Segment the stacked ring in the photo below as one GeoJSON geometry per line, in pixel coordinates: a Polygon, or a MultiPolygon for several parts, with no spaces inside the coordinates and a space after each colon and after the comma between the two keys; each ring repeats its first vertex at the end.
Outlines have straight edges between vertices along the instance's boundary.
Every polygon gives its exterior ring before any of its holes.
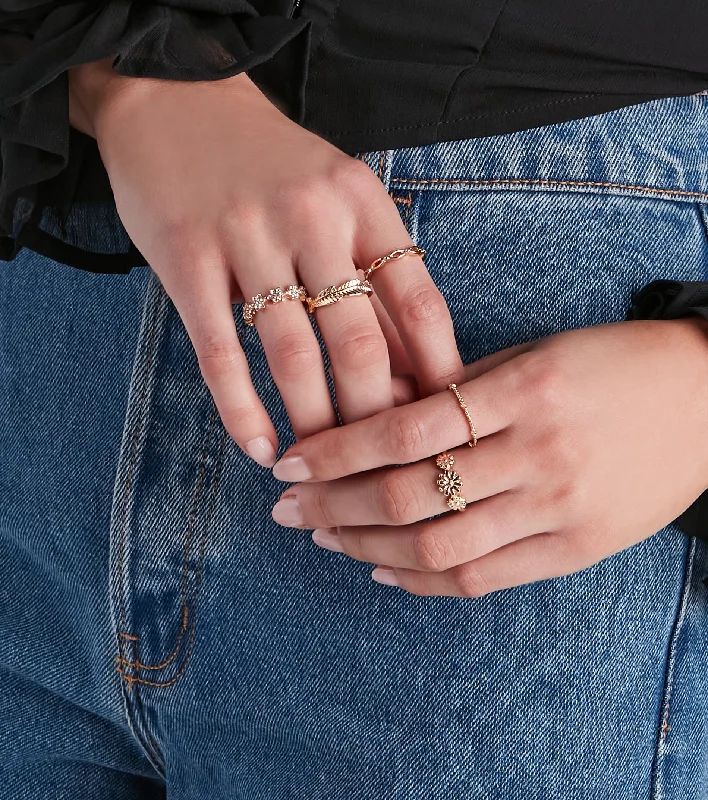
{"type": "Polygon", "coordinates": [[[306,300],[308,313],[312,314],[316,308],[326,306],[335,303],[344,298],[362,295],[369,295],[373,293],[373,288],[368,280],[352,279],[341,284],[328,287],[319,292],[314,298],[308,296],[306,300]]]}
{"type": "Polygon", "coordinates": [[[444,494],[447,499],[447,504],[450,509],[458,511],[464,511],[467,504],[465,499],[461,493],[463,487],[463,483],[460,475],[453,469],[455,462],[454,457],[449,452],[442,452],[436,459],[436,464],[442,471],[438,476],[437,483],[439,491],[444,494]]]}
{"type": "Polygon", "coordinates": [[[404,248],[394,250],[387,254],[374,260],[365,272],[365,280],[369,279],[371,274],[383,266],[390,261],[398,259],[408,255],[418,255],[422,258],[425,254],[425,249],[414,245],[404,248]]]}
{"type": "Polygon", "coordinates": [[[291,285],[284,289],[277,287],[269,290],[266,295],[258,294],[252,298],[250,302],[244,303],[242,311],[243,319],[246,325],[251,326],[255,325],[255,316],[257,312],[265,308],[267,304],[277,304],[286,300],[298,300],[303,302],[307,302],[307,293],[304,286],[291,285]]]}

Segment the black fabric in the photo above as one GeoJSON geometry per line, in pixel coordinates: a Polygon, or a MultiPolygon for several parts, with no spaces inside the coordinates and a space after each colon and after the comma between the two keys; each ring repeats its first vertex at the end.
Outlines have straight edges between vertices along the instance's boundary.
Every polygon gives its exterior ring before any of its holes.
{"type": "MultiPolygon", "coordinates": [[[[675,319],[692,316],[698,316],[708,319],[708,282],[698,281],[683,281],[660,279],[651,282],[634,294],[631,306],[627,313],[627,320],[654,319],[675,319]]],[[[679,517],[675,520],[686,534],[708,540],[708,489],[679,517]]]]}
{"type": "Polygon", "coordinates": [[[703,0],[384,0],[91,0],[0,0],[0,257],[12,258],[22,244],[77,267],[118,273],[145,263],[119,220],[95,141],[69,127],[66,69],[72,65],[115,55],[114,69],[124,75],[191,80],[215,80],[245,71],[292,119],[350,154],[507,132],[581,117],[665,96],[686,95],[708,88],[708,4],[703,0]]]}
{"type": "Polygon", "coordinates": [[[303,105],[302,91],[308,64],[310,25],[305,18],[291,19],[293,0],[262,0],[255,6],[245,0],[166,0],[158,3],[111,0],[107,2],[39,2],[35,0],[0,0],[0,237],[0,254],[7,258],[17,252],[17,244],[42,243],[41,252],[83,269],[90,254],[94,271],[123,271],[145,261],[130,243],[112,204],[111,190],[94,141],[69,127],[67,70],[70,66],[115,56],[114,69],[123,75],[184,80],[218,80],[269,62],[262,75],[272,81],[277,70],[279,100],[291,118],[300,121],[303,105]]]}

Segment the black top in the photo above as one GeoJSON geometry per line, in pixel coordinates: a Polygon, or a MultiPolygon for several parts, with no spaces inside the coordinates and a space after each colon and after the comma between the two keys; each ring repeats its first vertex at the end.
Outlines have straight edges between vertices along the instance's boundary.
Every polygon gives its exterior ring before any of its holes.
{"type": "MultiPolygon", "coordinates": [[[[185,80],[217,80],[244,71],[289,117],[349,154],[504,133],[560,122],[662,97],[688,95],[708,88],[707,0],[343,0],[73,0],[0,0],[0,258],[11,259],[23,245],[72,266],[99,272],[124,272],[145,262],[120,223],[95,140],[69,127],[67,68],[114,55],[114,69],[124,75],[185,80]]],[[[683,284],[671,281],[650,283],[629,316],[708,315],[708,284],[683,284]]],[[[680,519],[685,528],[708,539],[708,493],[680,519]]]]}

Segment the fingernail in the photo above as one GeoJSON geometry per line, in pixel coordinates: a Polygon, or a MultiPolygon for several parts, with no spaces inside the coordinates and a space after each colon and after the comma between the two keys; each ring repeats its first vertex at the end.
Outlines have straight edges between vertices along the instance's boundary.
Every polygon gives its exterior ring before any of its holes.
{"type": "Polygon", "coordinates": [[[297,482],[307,480],[312,477],[312,473],[307,466],[303,458],[299,457],[287,457],[277,462],[273,468],[273,475],[278,480],[288,482],[297,482]]]}
{"type": "Polygon", "coordinates": [[[299,502],[296,498],[283,498],[277,502],[272,511],[272,518],[279,524],[286,527],[296,527],[302,525],[304,520],[299,502]]]}
{"type": "Polygon", "coordinates": [[[389,568],[376,567],[371,574],[372,579],[380,583],[392,586],[398,586],[398,584],[394,570],[389,568]]]}
{"type": "Polygon", "coordinates": [[[247,442],[245,448],[248,455],[261,466],[270,468],[275,464],[276,458],[275,450],[271,442],[265,437],[261,436],[247,442]]]}
{"type": "Polygon", "coordinates": [[[313,541],[319,546],[332,551],[340,552],[344,552],[339,536],[336,530],[328,529],[317,529],[313,531],[312,536],[313,541]]]}

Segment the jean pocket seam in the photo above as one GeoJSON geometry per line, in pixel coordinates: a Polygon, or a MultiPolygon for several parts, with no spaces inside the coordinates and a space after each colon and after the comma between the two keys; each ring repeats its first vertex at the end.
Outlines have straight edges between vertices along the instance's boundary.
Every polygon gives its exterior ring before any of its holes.
{"type": "Polygon", "coordinates": [[[399,188],[420,189],[458,186],[462,189],[490,189],[511,190],[527,188],[539,190],[563,190],[567,191],[604,190],[613,193],[623,193],[639,196],[663,197],[668,200],[683,200],[687,202],[708,201],[708,192],[696,191],[628,183],[605,181],[573,180],[546,178],[519,178],[515,177],[499,178],[424,178],[413,176],[409,177],[391,177],[390,184],[399,188]]]}
{"type": "Polygon", "coordinates": [[[183,561],[180,576],[181,583],[180,598],[180,624],[173,650],[158,664],[143,663],[139,656],[140,636],[122,631],[118,633],[120,644],[116,670],[131,690],[135,684],[159,688],[172,687],[185,672],[190,663],[196,641],[198,608],[209,528],[219,493],[225,447],[228,436],[225,428],[221,426],[220,440],[206,513],[199,538],[198,554],[192,569],[194,573],[194,586],[190,596],[189,584],[190,560],[190,550],[199,517],[198,508],[206,482],[206,463],[218,416],[216,405],[212,404],[211,412],[199,460],[199,470],[192,497],[190,518],[185,536],[183,561]],[[171,677],[160,680],[157,674],[163,672],[173,665],[176,671],[171,677]],[[126,659],[126,646],[131,651],[126,659]],[[150,672],[154,678],[146,676],[150,672]]]}
{"type": "Polygon", "coordinates": [[[696,537],[689,537],[689,545],[686,553],[682,587],[675,618],[668,645],[659,719],[651,775],[651,785],[650,794],[651,800],[663,800],[666,796],[662,766],[666,750],[666,743],[671,727],[669,723],[670,717],[672,695],[674,690],[677,653],[687,611],[689,598],[693,589],[693,571],[696,558],[697,542],[696,537]]]}

